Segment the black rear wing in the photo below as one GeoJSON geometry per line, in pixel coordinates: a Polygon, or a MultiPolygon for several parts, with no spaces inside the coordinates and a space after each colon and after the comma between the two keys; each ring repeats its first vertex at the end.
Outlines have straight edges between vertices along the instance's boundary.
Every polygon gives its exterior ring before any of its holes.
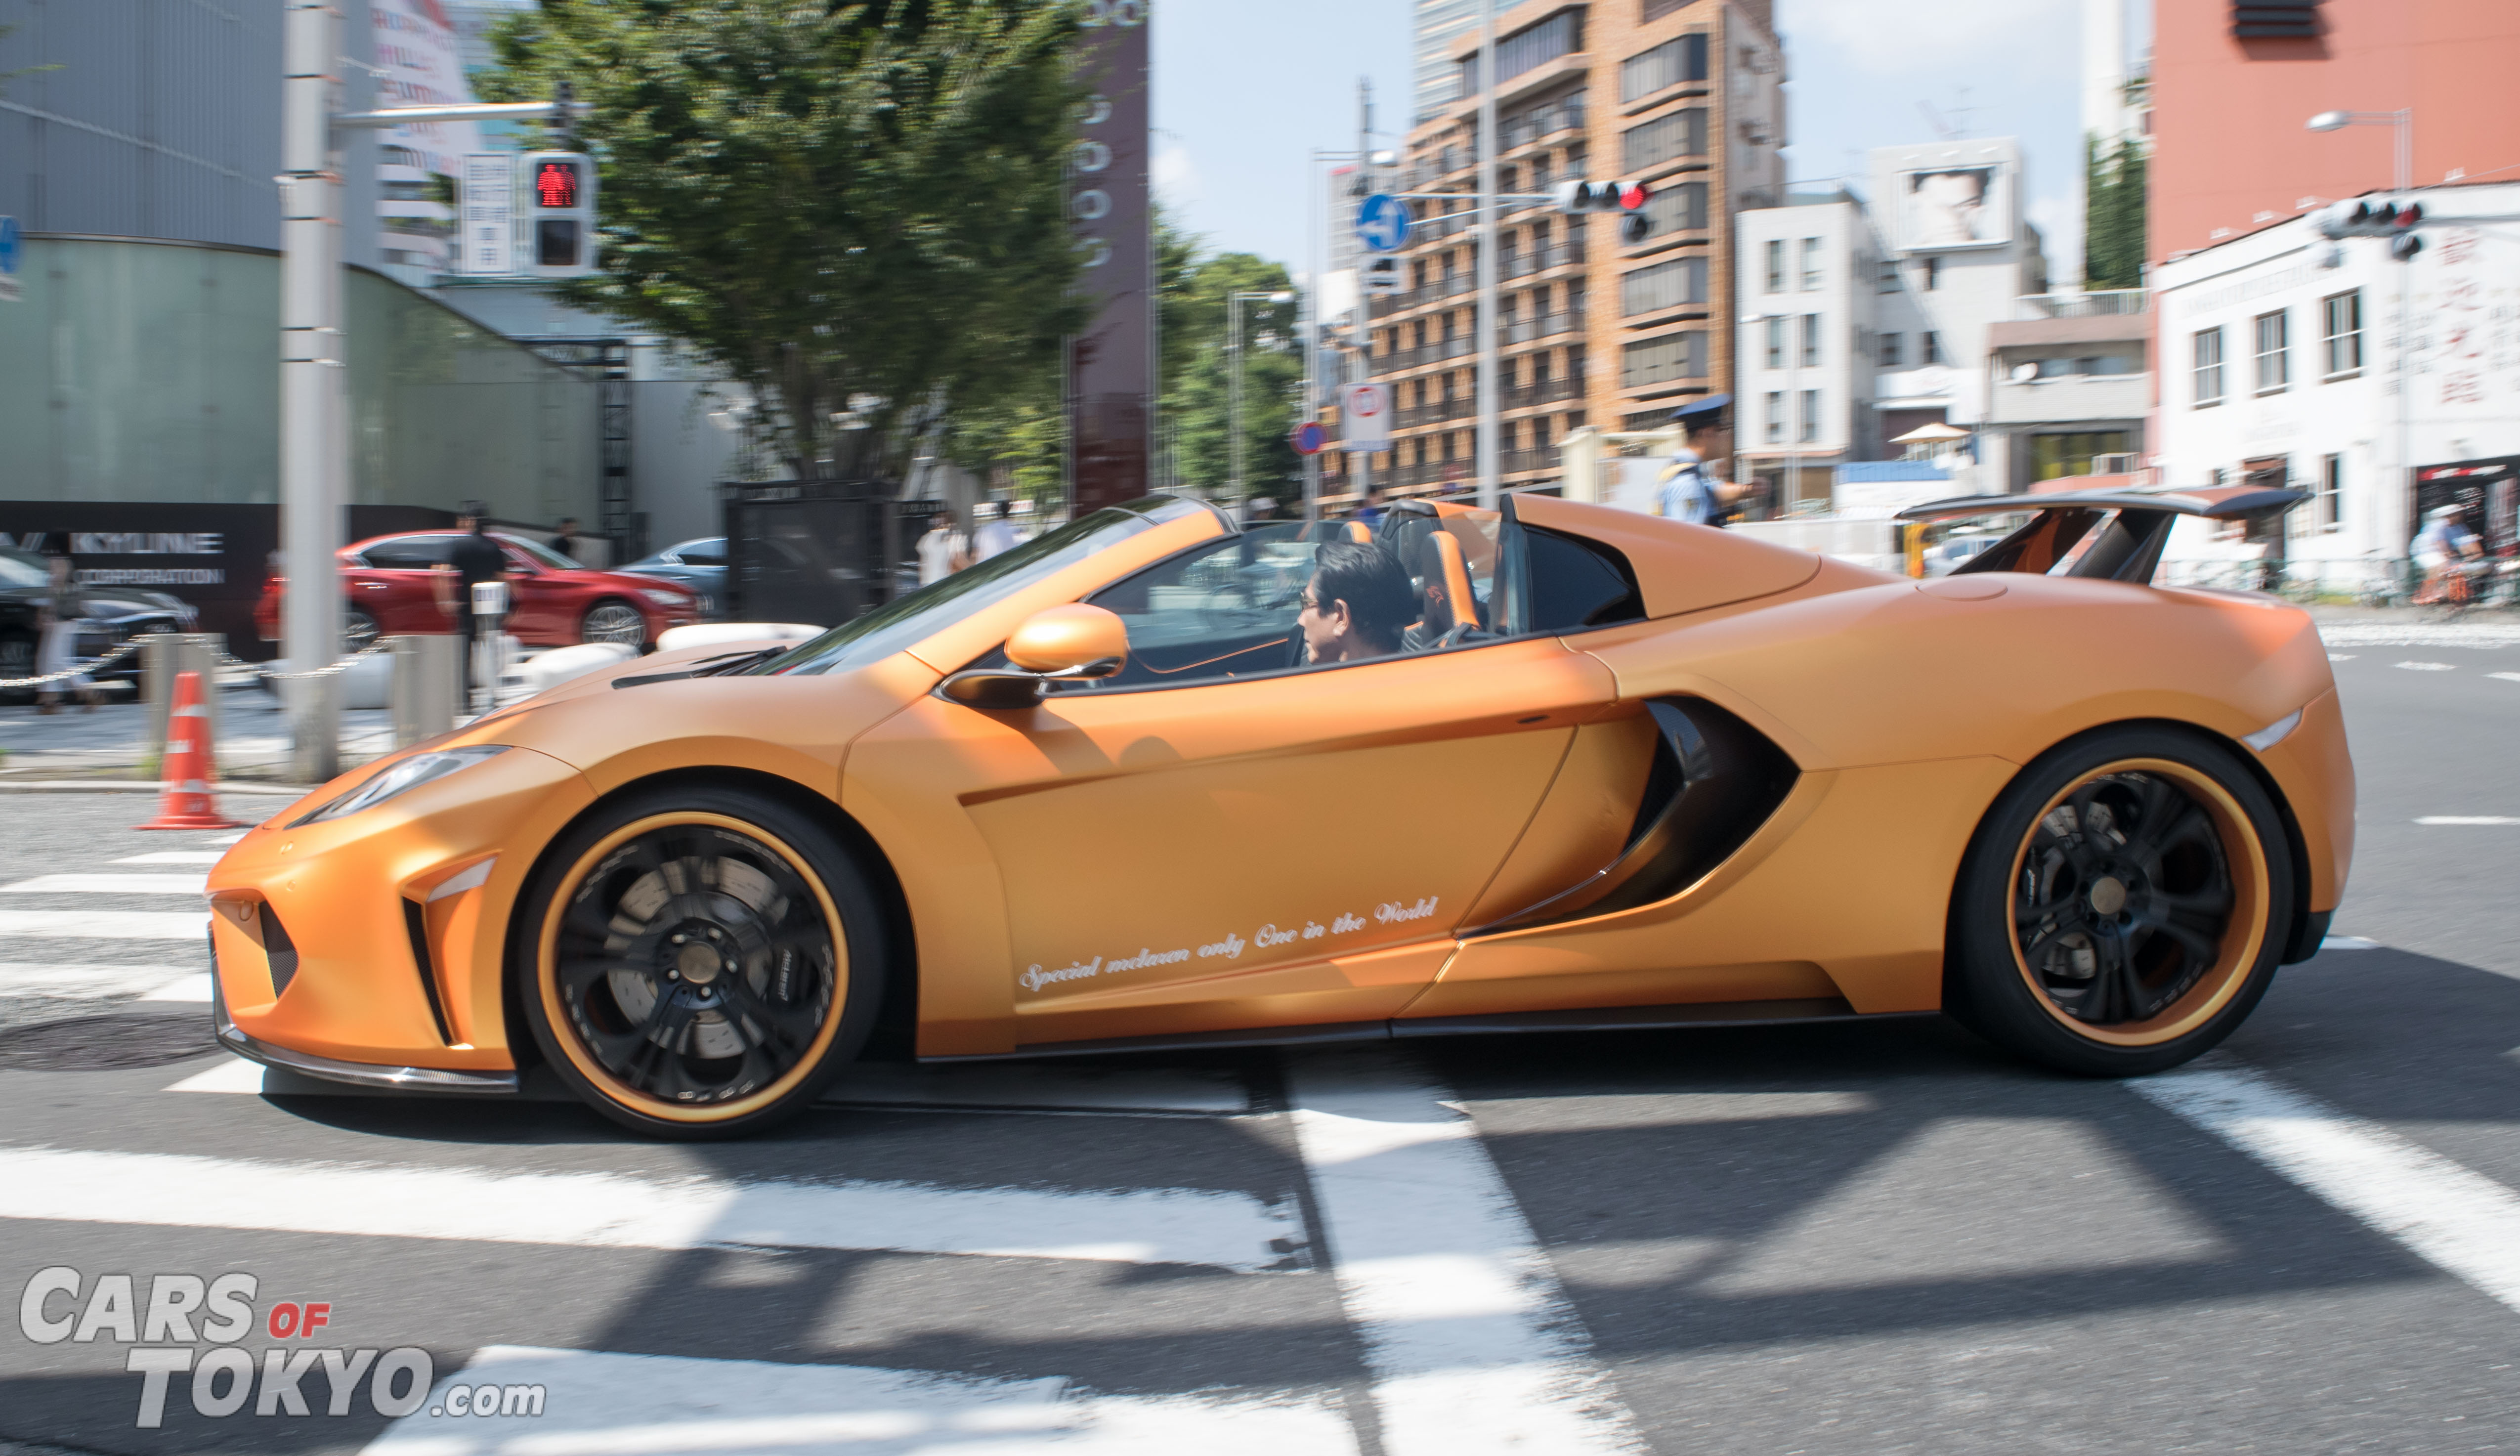
{"type": "Polygon", "coordinates": [[[1968,497],[1921,504],[1896,512],[1894,519],[1907,523],[1988,516],[2033,514],[2033,520],[1954,569],[1954,574],[2000,571],[2045,574],[2068,556],[2105,518],[2107,524],[2064,574],[2144,583],[2152,579],[2176,518],[2183,515],[2218,520],[2253,520],[2277,516],[2308,499],[2307,492],[2281,488],[2241,486],[2169,492],[2111,490],[1968,497]]]}

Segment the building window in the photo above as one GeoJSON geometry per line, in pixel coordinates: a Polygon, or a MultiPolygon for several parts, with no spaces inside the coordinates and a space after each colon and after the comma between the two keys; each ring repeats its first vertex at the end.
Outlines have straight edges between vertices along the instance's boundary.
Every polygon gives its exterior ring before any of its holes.
{"type": "Polygon", "coordinates": [[[2320,527],[2331,528],[2341,524],[2341,503],[2344,470],[2342,454],[2328,454],[2323,457],[2319,476],[2315,515],[2316,522],[2320,527]]]}
{"type": "Polygon", "coordinates": [[[1800,396],[1797,438],[1801,442],[1815,442],[1819,437],[1819,407],[1820,390],[1811,389],[1801,391],[1800,396]]]}
{"type": "Polygon", "coordinates": [[[1806,314],[1801,317],[1800,340],[1800,368],[1817,368],[1821,362],[1821,331],[1822,319],[1820,315],[1806,314]]]}
{"type": "Polygon", "coordinates": [[[2220,327],[2196,332],[2193,337],[2192,408],[2202,408],[2219,405],[2224,399],[2224,332],[2220,327]]]}
{"type": "Polygon", "coordinates": [[[1782,443],[1784,436],[1784,394],[1780,391],[1773,391],[1766,394],[1765,427],[1765,439],[1771,443],[1782,443]]]}
{"type": "Polygon", "coordinates": [[[2279,310],[2259,316],[2254,321],[2255,353],[2254,358],[2255,392],[2262,395],[2282,390],[2288,387],[2288,311],[2279,310]]]}
{"type": "Polygon", "coordinates": [[[2033,437],[2033,472],[2035,479],[2046,480],[2071,476],[2086,476],[2092,473],[2093,455],[2126,453],[2130,448],[2128,432],[2092,432],[2054,434],[2040,434],[2033,437]]]}
{"type": "Polygon", "coordinates": [[[1923,260],[1922,281],[1922,289],[1926,291],[1938,291],[1941,258],[1937,256],[1929,256],[1923,260]]]}
{"type": "Polygon", "coordinates": [[[1706,302],[1707,259],[1702,255],[1691,255],[1662,262],[1621,275],[1622,315],[1635,315],[1706,302]]]}
{"type": "Polygon", "coordinates": [[[1904,335],[1895,332],[1880,334],[1879,339],[1878,366],[1887,369],[1898,369],[1904,367],[1904,335]]]}
{"type": "Polygon", "coordinates": [[[1949,362],[1945,357],[1939,340],[1939,333],[1935,331],[1920,332],[1920,364],[1928,366],[1945,364],[1949,362]]]}
{"type": "Polygon", "coordinates": [[[1622,157],[1625,170],[1641,171],[1680,158],[1706,155],[1706,114],[1703,108],[1687,108],[1666,114],[1622,132],[1622,157]]]}
{"type": "Polygon", "coordinates": [[[2331,380],[2356,376],[2362,367],[2362,350],[2361,296],[2359,290],[2326,297],[2322,302],[2323,369],[2324,377],[2331,380]]]}
{"type": "Polygon", "coordinates": [[[1687,182],[1656,191],[1640,213],[1647,220],[1647,237],[1658,237],[1679,231],[1703,231],[1707,226],[1707,192],[1705,182],[1687,182]]]}
{"type": "Polygon", "coordinates": [[[1703,331],[1688,331],[1624,344],[1622,387],[1633,387],[1677,380],[1702,378],[1705,374],[1705,337],[1703,331]]]}
{"type": "Polygon", "coordinates": [[[1876,293],[1889,294],[1901,291],[1902,283],[1898,261],[1886,259],[1879,262],[1876,280],[1876,293]]]}
{"type": "MultiPolygon", "coordinates": [[[[1501,84],[1557,58],[1582,50],[1579,11],[1565,11],[1502,38],[1497,44],[1496,81],[1501,84]]],[[[1474,53],[1461,62],[1459,95],[1465,97],[1479,95],[1479,57],[1474,53]]]]}
{"type": "Polygon", "coordinates": [[[1819,238],[1806,238],[1801,241],[1800,258],[1801,264],[1800,288],[1804,292],[1817,291],[1822,287],[1822,250],[1823,241],[1819,238]]]}
{"type": "MultiPolygon", "coordinates": [[[[1642,0],[1642,22],[1649,23],[1685,8],[1695,0],[1642,0]]],[[[1705,74],[1703,60],[1703,35],[1692,37],[1699,41],[1700,60],[1695,77],[1702,80],[1705,74]]]]}
{"type": "Polygon", "coordinates": [[[1766,367],[1772,371],[1784,368],[1785,337],[1785,319],[1780,316],[1771,316],[1764,321],[1765,333],[1766,367]]]}
{"type": "MultiPolygon", "coordinates": [[[[1620,76],[1621,103],[1625,104],[1677,84],[1707,80],[1707,36],[1701,31],[1675,38],[1622,62],[1620,76]]],[[[1649,23],[1689,0],[1645,0],[1643,20],[1649,23]]]]}
{"type": "Polygon", "coordinates": [[[1776,294],[1782,291],[1784,276],[1784,253],[1785,246],[1782,240],[1770,240],[1765,246],[1766,271],[1766,294],[1776,294]]]}

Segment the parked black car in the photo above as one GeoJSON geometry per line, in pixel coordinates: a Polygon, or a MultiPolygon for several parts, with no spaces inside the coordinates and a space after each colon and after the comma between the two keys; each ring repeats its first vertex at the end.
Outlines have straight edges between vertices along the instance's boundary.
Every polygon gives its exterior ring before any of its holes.
{"type": "Polygon", "coordinates": [[[699,594],[698,612],[703,620],[718,620],[724,613],[727,549],[725,536],[688,540],[617,569],[623,571],[656,576],[681,583],[699,594]]]}
{"type": "MultiPolygon", "coordinates": [[[[195,630],[197,610],[170,594],[141,588],[81,586],[71,588],[70,614],[81,623],[76,651],[82,658],[100,656],[134,636],[148,633],[195,630]]],[[[34,676],[39,647],[38,614],[51,590],[45,558],[17,548],[0,547],[0,681],[34,676]]],[[[136,679],[140,667],[136,652],[94,674],[99,681],[136,679]]],[[[0,689],[0,695],[22,702],[33,695],[32,689],[0,689]]]]}

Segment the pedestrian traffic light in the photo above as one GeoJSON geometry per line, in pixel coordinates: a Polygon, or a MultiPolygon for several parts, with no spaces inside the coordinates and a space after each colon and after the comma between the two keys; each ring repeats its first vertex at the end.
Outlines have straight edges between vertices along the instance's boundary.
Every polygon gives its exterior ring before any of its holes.
{"type": "Polygon", "coordinates": [[[588,276],[597,271],[597,175],[593,159],[583,153],[547,151],[522,154],[518,166],[519,205],[517,209],[520,273],[533,277],[565,278],[588,276]]]}
{"type": "Polygon", "coordinates": [[[2380,198],[2345,201],[2329,205],[2318,215],[2315,228],[2323,236],[2332,239],[2355,237],[2408,237],[2424,218],[2422,205],[2416,201],[2380,198]]]}

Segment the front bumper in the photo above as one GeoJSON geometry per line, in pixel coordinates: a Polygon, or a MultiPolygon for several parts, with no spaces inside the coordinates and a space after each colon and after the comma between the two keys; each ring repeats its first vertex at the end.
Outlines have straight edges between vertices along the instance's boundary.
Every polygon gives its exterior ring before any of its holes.
{"type": "Polygon", "coordinates": [[[518,1077],[515,1071],[464,1071],[430,1068],[397,1067],[343,1062],[297,1052],[253,1038],[238,1028],[228,1012],[217,975],[215,939],[212,946],[212,1015],[215,1037],[222,1049],[264,1066],[333,1082],[388,1090],[473,1094],[515,1094],[518,1089],[518,1077]]]}

